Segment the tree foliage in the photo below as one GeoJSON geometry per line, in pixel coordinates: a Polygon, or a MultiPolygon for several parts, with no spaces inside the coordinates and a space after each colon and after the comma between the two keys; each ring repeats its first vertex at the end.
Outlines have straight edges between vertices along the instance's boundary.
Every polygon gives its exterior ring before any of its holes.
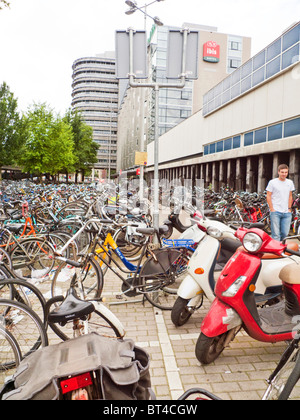
{"type": "Polygon", "coordinates": [[[44,173],[49,173],[53,175],[60,172],[71,171],[74,167],[75,160],[74,151],[74,146],[72,129],[60,116],[55,116],[52,110],[48,109],[45,104],[38,105],[36,103],[23,117],[23,123],[26,139],[23,145],[22,152],[18,162],[22,167],[25,172],[35,173],[40,175],[44,173]]]}
{"type": "Polygon", "coordinates": [[[9,7],[10,5],[10,3],[6,0],[0,0],[0,10],[4,9],[4,7],[9,7]]]}
{"type": "Polygon", "coordinates": [[[3,83],[0,87],[0,167],[4,165],[12,165],[15,161],[19,153],[22,141],[22,122],[17,109],[17,102],[6,83],[3,83]]]}
{"type": "Polygon", "coordinates": [[[20,116],[17,109],[17,101],[7,85],[3,83],[0,87],[0,168],[5,165],[12,165],[16,164],[21,167],[23,171],[41,176],[45,174],[55,175],[59,173],[66,173],[76,172],[76,180],[78,172],[85,173],[97,160],[98,144],[93,141],[93,130],[84,121],[78,112],[69,110],[63,118],[55,114],[53,110],[49,109],[46,104],[34,104],[24,115],[20,116]]]}
{"type": "Polygon", "coordinates": [[[77,172],[82,171],[83,173],[95,163],[97,162],[97,151],[99,147],[97,143],[93,141],[93,132],[92,128],[85,123],[81,115],[78,111],[74,110],[70,110],[66,113],[65,120],[72,128],[74,144],[75,164],[75,171],[77,172]]]}

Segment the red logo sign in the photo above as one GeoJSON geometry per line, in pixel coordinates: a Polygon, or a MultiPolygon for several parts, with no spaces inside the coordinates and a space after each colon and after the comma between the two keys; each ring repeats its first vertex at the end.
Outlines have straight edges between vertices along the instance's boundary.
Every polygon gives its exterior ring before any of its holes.
{"type": "Polygon", "coordinates": [[[208,42],[204,44],[203,51],[203,60],[209,62],[215,63],[219,62],[220,58],[220,45],[213,41],[208,41],[208,42]]]}

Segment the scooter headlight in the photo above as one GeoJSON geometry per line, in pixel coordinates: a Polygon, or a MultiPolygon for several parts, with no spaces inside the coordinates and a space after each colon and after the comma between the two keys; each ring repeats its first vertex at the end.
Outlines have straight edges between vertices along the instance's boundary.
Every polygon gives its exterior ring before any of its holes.
{"type": "Polygon", "coordinates": [[[244,236],[243,241],[243,245],[246,250],[251,253],[254,253],[259,251],[263,244],[263,242],[259,235],[255,233],[248,233],[244,236]]]}
{"type": "Polygon", "coordinates": [[[222,237],[222,233],[218,228],[210,226],[210,227],[207,228],[207,233],[211,236],[217,239],[221,238],[222,237]]]}
{"type": "Polygon", "coordinates": [[[222,293],[222,296],[227,297],[234,297],[240,289],[244,284],[247,279],[247,277],[245,276],[240,276],[226,291],[222,293]]]}

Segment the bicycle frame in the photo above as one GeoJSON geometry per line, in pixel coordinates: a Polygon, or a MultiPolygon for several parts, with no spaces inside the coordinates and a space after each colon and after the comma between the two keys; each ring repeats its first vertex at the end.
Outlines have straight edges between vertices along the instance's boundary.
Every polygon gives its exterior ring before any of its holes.
{"type": "Polygon", "coordinates": [[[101,268],[105,262],[105,257],[109,254],[109,250],[106,245],[110,245],[114,252],[120,259],[125,266],[130,272],[134,272],[138,270],[139,273],[141,267],[135,265],[129,262],[123,254],[114,240],[111,234],[112,233],[108,233],[105,240],[103,245],[101,245],[101,247],[95,251],[97,255],[100,259],[101,260],[99,264],[101,268]],[[101,258],[99,254],[104,254],[104,256],[101,255],[101,258]]]}

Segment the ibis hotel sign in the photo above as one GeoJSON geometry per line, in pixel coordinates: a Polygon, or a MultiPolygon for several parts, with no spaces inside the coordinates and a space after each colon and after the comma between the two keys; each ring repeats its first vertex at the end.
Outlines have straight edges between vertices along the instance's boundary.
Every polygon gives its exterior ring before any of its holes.
{"type": "Polygon", "coordinates": [[[213,41],[209,41],[205,43],[203,47],[203,60],[207,62],[216,63],[218,63],[220,59],[220,45],[213,41]]]}

